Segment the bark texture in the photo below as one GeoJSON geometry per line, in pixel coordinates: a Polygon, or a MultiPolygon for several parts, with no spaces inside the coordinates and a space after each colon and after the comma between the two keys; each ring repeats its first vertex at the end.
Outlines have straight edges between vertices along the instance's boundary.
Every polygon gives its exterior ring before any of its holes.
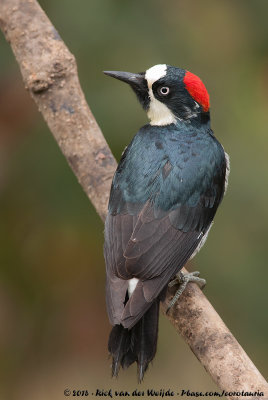
{"type": "Polygon", "coordinates": [[[111,181],[116,166],[116,162],[108,146],[98,125],[87,104],[79,82],[75,57],[70,53],[57,32],[37,2],[33,0],[24,1],[16,0],[0,0],[0,26],[7,39],[10,43],[21,70],[25,85],[36,103],[67,160],[77,177],[84,190],[96,208],[102,219],[105,219],[111,181]]]}
{"type": "MultiPolygon", "coordinates": [[[[229,330],[203,293],[196,284],[190,283],[180,299],[169,312],[168,318],[177,331],[184,339],[206,370],[211,376],[219,388],[227,392],[252,392],[259,391],[264,393],[264,397],[253,396],[249,397],[243,397],[235,395],[231,395],[226,398],[233,399],[249,398],[258,399],[268,399],[268,384],[262,376],[248,356],[229,330]]],[[[176,290],[172,288],[168,293],[163,306],[163,311],[166,309],[176,290]]]]}
{"type": "MultiPolygon", "coordinates": [[[[0,0],[0,26],[6,38],[10,43],[21,70],[25,85],[32,96],[78,180],[102,219],[104,220],[107,210],[107,205],[112,177],[116,167],[116,163],[97,123],[86,102],[79,83],[76,64],[74,56],[70,53],[57,32],[36,0],[0,0]]],[[[233,393],[228,396],[229,400],[241,398],[235,392],[258,391],[264,393],[264,397],[252,396],[247,398],[254,399],[268,399],[268,384],[259,372],[213,308],[200,289],[195,284],[189,284],[179,301],[169,313],[168,318],[177,330],[183,337],[211,377],[222,390],[233,393]]],[[[162,307],[164,314],[168,303],[175,289],[170,289],[162,307]]]]}

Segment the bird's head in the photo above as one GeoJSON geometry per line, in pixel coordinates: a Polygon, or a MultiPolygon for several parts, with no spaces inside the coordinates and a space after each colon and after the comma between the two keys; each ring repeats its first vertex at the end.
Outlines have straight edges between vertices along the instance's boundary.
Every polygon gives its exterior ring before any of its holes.
{"type": "Polygon", "coordinates": [[[152,125],[166,125],[176,123],[176,120],[184,120],[199,119],[203,122],[209,121],[209,96],[204,84],[199,77],[186,70],[164,64],[160,64],[152,67],[145,72],[136,74],[127,72],[115,71],[104,71],[105,74],[113,77],[127,83],[132,87],[144,109],[146,110],[152,125]]]}

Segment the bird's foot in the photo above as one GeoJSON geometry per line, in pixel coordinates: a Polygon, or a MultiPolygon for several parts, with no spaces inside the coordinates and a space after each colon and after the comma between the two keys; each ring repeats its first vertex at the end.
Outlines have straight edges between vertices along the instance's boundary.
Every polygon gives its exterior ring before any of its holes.
{"type": "Polygon", "coordinates": [[[171,281],[168,285],[169,287],[173,287],[175,285],[179,284],[179,288],[172,299],[167,308],[166,313],[167,314],[172,307],[173,307],[175,303],[181,295],[189,282],[193,282],[197,284],[202,289],[204,288],[206,284],[206,280],[201,278],[199,278],[200,272],[198,271],[191,272],[186,274],[184,274],[180,271],[179,271],[175,279],[171,281]]]}

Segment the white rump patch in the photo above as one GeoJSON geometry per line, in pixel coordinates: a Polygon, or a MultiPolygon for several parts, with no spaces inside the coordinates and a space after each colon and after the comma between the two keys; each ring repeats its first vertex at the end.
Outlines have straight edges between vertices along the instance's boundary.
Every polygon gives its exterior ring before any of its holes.
{"type": "Polygon", "coordinates": [[[166,75],[167,68],[167,64],[160,64],[154,66],[147,70],[145,74],[145,78],[147,81],[149,91],[150,105],[147,114],[151,122],[149,123],[152,125],[157,125],[161,126],[170,124],[176,122],[176,119],[174,115],[165,104],[157,100],[154,96],[152,88],[153,83],[166,75]]]}
{"type": "Polygon", "coordinates": [[[135,278],[131,278],[133,279],[128,280],[128,292],[129,298],[130,298],[134,291],[136,287],[139,280],[140,279],[135,278]]]}

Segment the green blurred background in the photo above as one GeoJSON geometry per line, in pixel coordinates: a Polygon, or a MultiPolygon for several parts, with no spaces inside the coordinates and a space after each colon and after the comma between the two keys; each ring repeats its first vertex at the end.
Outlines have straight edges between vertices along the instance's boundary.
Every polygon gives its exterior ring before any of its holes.
{"type": "MultiPolygon", "coordinates": [[[[155,64],[166,63],[188,69],[202,78],[210,94],[212,127],[231,158],[231,173],[227,195],[219,211],[207,244],[189,268],[201,270],[208,283],[205,293],[237,339],[265,377],[268,373],[267,258],[267,208],[268,188],[267,181],[268,69],[268,2],[264,0],[201,0],[168,1],[154,0],[141,1],[119,0],[41,0],[41,4],[63,39],[76,58],[81,84],[89,104],[117,160],[123,149],[141,125],[147,122],[146,116],[128,87],[103,75],[102,70],[143,71],[155,64]]],[[[76,180],[42,118],[22,84],[19,70],[9,46],[1,34],[0,39],[0,305],[0,398],[5,399],[62,400],[64,388],[77,389],[115,388],[133,390],[137,387],[135,367],[122,372],[118,380],[110,380],[110,361],[107,356],[107,339],[110,328],[106,314],[104,296],[103,224],[76,180]]],[[[217,389],[210,378],[182,339],[178,337],[166,318],[161,317],[158,353],[140,389],[153,388],[189,389],[195,391],[217,389]]]]}

